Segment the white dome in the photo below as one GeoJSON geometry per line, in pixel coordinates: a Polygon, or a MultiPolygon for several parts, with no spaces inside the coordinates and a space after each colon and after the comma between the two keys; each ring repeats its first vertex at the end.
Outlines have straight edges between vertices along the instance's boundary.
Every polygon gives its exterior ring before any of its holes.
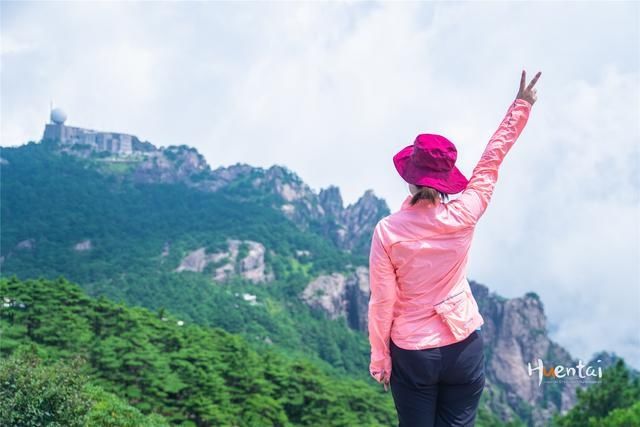
{"type": "Polygon", "coordinates": [[[66,113],[61,109],[60,108],[56,108],[51,111],[51,116],[50,114],[51,121],[57,124],[62,124],[66,121],[67,117],[66,113]]]}

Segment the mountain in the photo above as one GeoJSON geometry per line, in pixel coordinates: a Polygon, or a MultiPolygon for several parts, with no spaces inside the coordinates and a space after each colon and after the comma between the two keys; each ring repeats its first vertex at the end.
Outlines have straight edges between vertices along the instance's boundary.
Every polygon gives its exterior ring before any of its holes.
{"type": "Polygon", "coordinates": [[[575,366],[578,361],[572,358],[567,351],[548,337],[547,321],[542,302],[535,293],[528,293],[523,297],[506,299],[490,292],[487,287],[474,281],[470,281],[471,288],[485,322],[482,327],[485,349],[488,387],[492,411],[502,419],[511,419],[514,414],[534,425],[545,425],[554,413],[564,413],[576,404],[576,388],[580,385],[572,381],[539,385],[536,376],[530,376],[527,371],[528,363],[536,364],[538,358],[551,365],[575,366]]]}
{"type": "Polygon", "coordinates": [[[96,147],[88,144],[61,143],[55,140],[42,140],[58,152],[93,161],[104,171],[127,172],[118,176],[136,183],[178,183],[207,192],[217,192],[221,190],[239,200],[255,202],[259,200],[279,210],[302,230],[312,229],[320,232],[344,251],[367,255],[370,232],[380,218],[390,213],[386,202],[369,190],[354,204],[344,207],[339,187],[331,186],[317,194],[294,173],[284,166],[275,165],[267,169],[254,167],[241,163],[212,170],[202,155],[194,148],[184,145],[164,147],[157,147],[148,141],[142,142],[133,137],[132,152],[125,156],[106,150],[98,151],[96,147]]]}
{"type": "MultiPolygon", "coordinates": [[[[0,160],[2,168],[0,266],[3,276],[15,275],[21,279],[64,277],[80,286],[92,297],[102,297],[155,311],[166,310],[188,322],[240,335],[254,351],[283,350],[291,357],[307,360],[329,377],[369,380],[367,368],[369,358],[366,317],[369,294],[367,259],[370,234],[377,221],[390,212],[385,202],[368,191],[355,203],[345,208],[338,188],[332,185],[316,194],[294,173],[282,165],[264,169],[242,164],[211,169],[197,150],[186,146],[158,147],[135,140],[129,157],[94,149],[89,146],[45,140],[2,150],[0,160]]],[[[528,375],[526,366],[541,357],[548,364],[576,365],[569,353],[549,338],[542,303],[534,293],[508,300],[489,292],[488,287],[469,280],[486,323],[483,329],[486,345],[488,383],[483,398],[483,414],[492,413],[505,422],[545,425],[553,413],[566,411],[576,403],[576,383],[538,384],[536,378],[528,375]]],[[[600,363],[604,367],[614,362],[614,355],[600,363]]]]}

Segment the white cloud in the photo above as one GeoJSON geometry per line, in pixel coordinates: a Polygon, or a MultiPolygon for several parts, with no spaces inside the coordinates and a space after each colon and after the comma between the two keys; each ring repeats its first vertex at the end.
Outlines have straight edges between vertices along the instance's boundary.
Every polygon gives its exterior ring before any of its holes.
{"type": "Polygon", "coordinates": [[[396,210],[408,190],[391,165],[391,156],[423,132],[442,133],[457,144],[459,168],[468,176],[515,94],[521,68],[543,72],[530,122],[503,165],[493,202],[478,227],[468,275],[507,296],[517,296],[533,289],[542,296],[556,338],[573,353],[586,358],[599,349],[614,350],[640,367],[637,306],[640,301],[639,194],[639,4],[635,3],[474,3],[283,3],[279,2],[143,3],[5,3],[1,4],[1,145],[18,145],[41,136],[50,98],[68,111],[70,124],[133,133],[158,145],[186,143],[197,147],[214,167],[242,161],[259,166],[287,165],[317,190],[331,184],[340,185],[346,203],[352,203],[370,187],[396,210]]]}

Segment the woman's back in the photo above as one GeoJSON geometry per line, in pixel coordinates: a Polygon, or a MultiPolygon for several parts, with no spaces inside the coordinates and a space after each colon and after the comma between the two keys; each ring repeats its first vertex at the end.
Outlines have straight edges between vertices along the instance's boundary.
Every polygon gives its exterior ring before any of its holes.
{"type": "Polygon", "coordinates": [[[390,336],[401,348],[417,349],[449,344],[457,341],[436,313],[434,306],[447,297],[467,289],[469,283],[463,282],[466,278],[466,266],[473,233],[473,227],[462,227],[452,220],[447,204],[439,202],[434,207],[420,201],[414,206],[409,205],[410,195],[403,204],[400,210],[379,223],[379,232],[384,234],[383,241],[392,242],[387,249],[389,257],[394,268],[397,288],[396,299],[393,309],[393,323],[390,336]]]}
{"type": "Polygon", "coordinates": [[[410,205],[411,196],[407,197],[399,210],[383,218],[376,224],[371,241],[370,266],[369,336],[372,350],[370,369],[371,373],[390,370],[389,339],[403,349],[422,349],[447,345],[460,341],[484,323],[466,278],[468,257],[475,227],[487,208],[497,182],[499,166],[525,126],[532,104],[518,97],[510,106],[502,122],[488,143],[466,187],[459,197],[447,203],[439,201],[432,205],[421,199],[414,205],[410,205]]]}

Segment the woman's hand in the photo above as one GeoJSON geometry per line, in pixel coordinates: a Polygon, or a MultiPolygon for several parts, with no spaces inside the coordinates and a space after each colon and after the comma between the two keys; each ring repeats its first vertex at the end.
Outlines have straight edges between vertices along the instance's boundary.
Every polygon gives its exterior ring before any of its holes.
{"type": "Polygon", "coordinates": [[[382,371],[373,373],[375,378],[378,382],[383,384],[385,392],[388,391],[388,388],[390,380],[390,374],[389,374],[384,370],[382,371]]]}
{"type": "Polygon", "coordinates": [[[537,98],[536,94],[536,90],[534,86],[541,74],[541,70],[537,73],[529,84],[525,89],[526,73],[523,69],[521,77],[519,91],[517,95],[516,99],[524,99],[532,105],[536,102],[537,98]]]}

